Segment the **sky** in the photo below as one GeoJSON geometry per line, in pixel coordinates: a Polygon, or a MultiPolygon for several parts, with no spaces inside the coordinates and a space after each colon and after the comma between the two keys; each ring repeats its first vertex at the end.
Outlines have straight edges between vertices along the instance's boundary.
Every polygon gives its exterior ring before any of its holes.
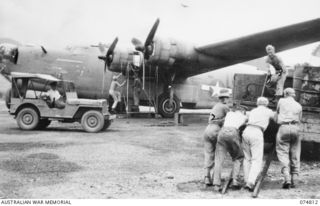
{"type": "MultiPolygon", "coordinates": [[[[172,38],[191,43],[199,46],[279,27],[320,17],[319,9],[320,5],[320,0],[196,0],[0,0],[0,37],[9,37],[21,42],[44,45],[47,49],[54,48],[61,48],[67,45],[110,43],[117,35],[119,39],[118,47],[123,48],[132,48],[131,38],[136,37],[144,41],[155,20],[160,17],[160,24],[156,36],[163,38],[172,38]]],[[[282,53],[283,60],[300,62],[309,57],[312,50],[317,44],[313,44],[282,53]]]]}

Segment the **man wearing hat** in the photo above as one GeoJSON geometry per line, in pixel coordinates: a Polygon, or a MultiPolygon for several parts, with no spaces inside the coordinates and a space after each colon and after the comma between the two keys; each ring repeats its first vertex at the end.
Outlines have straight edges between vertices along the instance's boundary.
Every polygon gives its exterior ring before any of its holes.
{"type": "Polygon", "coordinates": [[[295,95],[295,91],[291,88],[286,88],[284,91],[284,97],[279,100],[277,107],[278,118],[277,119],[279,126],[280,124],[279,130],[277,134],[276,141],[276,148],[277,156],[282,166],[281,171],[284,177],[283,189],[287,189],[291,187],[295,187],[295,184],[299,173],[300,167],[301,140],[299,136],[299,124],[301,120],[302,116],[302,106],[294,100],[295,95]]]}
{"type": "MultiPolygon", "coordinates": [[[[287,74],[287,70],[282,60],[279,56],[275,54],[275,47],[271,45],[267,45],[266,47],[266,51],[268,55],[266,60],[267,66],[272,65],[275,70],[275,75],[271,78],[276,80],[276,89],[275,98],[278,100],[283,94],[283,89],[287,74]]],[[[268,74],[271,75],[270,69],[269,67],[268,74]]]]}
{"type": "Polygon", "coordinates": [[[121,94],[117,89],[123,86],[126,82],[126,80],[121,84],[117,81],[118,79],[121,75],[120,73],[118,76],[113,76],[113,79],[110,86],[109,93],[112,97],[114,102],[113,103],[112,108],[112,112],[115,112],[115,110],[117,106],[118,102],[121,102],[121,94]]]}
{"type": "Polygon", "coordinates": [[[230,110],[227,104],[227,100],[229,99],[229,93],[227,89],[221,89],[219,95],[219,102],[216,103],[212,109],[210,113],[208,125],[205,130],[204,135],[204,154],[205,160],[204,158],[205,177],[204,181],[206,186],[208,186],[212,185],[212,177],[211,173],[214,166],[215,152],[217,137],[223,123],[225,117],[227,113],[230,110]]]}
{"type": "Polygon", "coordinates": [[[275,112],[268,108],[267,107],[269,103],[268,99],[264,97],[259,97],[257,100],[257,107],[251,110],[248,119],[247,127],[245,129],[242,135],[243,139],[242,140],[242,146],[244,154],[244,161],[243,165],[244,171],[244,179],[246,183],[245,189],[250,190],[248,191],[253,191],[256,179],[261,170],[262,166],[263,158],[264,142],[263,133],[266,129],[269,123],[269,119],[275,119],[275,112]]]}
{"type": "Polygon", "coordinates": [[[246,123],[247,117],[244,112],[242,108],[238,108],[234,105],[233,109],[227,113],[223,126],[220,131],[218,135],[215,156],[214,175],[214,179],[213,183],[214,187],[214,191],[219,191],[221,186],[221,176],[222,168],[227,151],[231,156],[233,162],[232,177],[233,180],[230,186],[234,189],[240,189],[240,185],[238,179],[241,163],[244,157],[242,149],[240,145],[240,141],[239,128],[246,123]]]}

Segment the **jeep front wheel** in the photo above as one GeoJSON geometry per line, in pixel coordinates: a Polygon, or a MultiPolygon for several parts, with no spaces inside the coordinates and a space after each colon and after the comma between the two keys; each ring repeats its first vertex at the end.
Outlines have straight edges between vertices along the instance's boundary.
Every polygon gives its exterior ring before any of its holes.
{"type": "Polygon", "coordinates": [[[104,118],[101,112],[92,110],[91,110],[84,113],[81,119],[81,123],[84,130],[88,132],[92,132],[92,133],[100,131],[103,128],[104,124],[104,118]]]}
{"type": "Polygon", "coordinates": [[[25,108],[24,108],[19,111],[16,119],[19,127],[24,130],[31,130],[35,129],[38,125],[39,121],[39,116],[37,112],[33,108],[29,107],[25,108]]]}

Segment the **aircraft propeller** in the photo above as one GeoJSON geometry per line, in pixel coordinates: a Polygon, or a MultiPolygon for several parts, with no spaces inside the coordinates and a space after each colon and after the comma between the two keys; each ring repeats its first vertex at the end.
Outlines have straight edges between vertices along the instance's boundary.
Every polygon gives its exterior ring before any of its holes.
{"type": "Polygon", "coordinates": [[[113,60],[114,55],[114,51],[117,43],[118,41],[118,37],[116,37],[108,49],[106,55],[104,56],[99,56],[97,57],[105,62],[104,67],[103,77],[102,82],[101,95],[103,95],[104,91],[105,77],[105,73],[108,66],[109,68],[113,60]]]}
{"type": "Polygon", "coordinates": [[[98,58],[104,61],[105,61],[104,72],[106,72],[107,66],[108,68],[111,64],[113,60],[114,52],[114,50],[118,41],[118,37],[116,37],[108,49],[108,50],[105,56],[98,56],[98,58]]]}
{"type": "Polygon", "coordinates": [[[153,43],[154,37],[160,22],[159,17],[154,24],[147,37],[143,46],[142,42],[138,39],[136,38],[132,38],[131,42],[135,47],[136,50],[139,51],[143,52],[144,56],[145,59],[149,59],[149,58],[152,53],[154,48],[153,47],[153,43]]]}
{"type": "Polygon", "coordinates": [[[142,53],[142,61],[143,79],[143,88],[144,90],[145,80],[145,59],[148,60],[151,55],[152,55],[154,47],[153,44],[154,37],[160,22],[159,18],[157,18],[146,39],[144,44],[138,39],[133,37],[131,41],[134,46],[135,46],[135,50],[142,53]]]}
{"type": "MultiPolygon", "coordinates": [[[[143,87],[144,89],[145,71],[145,63],[144,59],[148,60],[151,55],[152,55],[154,48],[153,42],[154,40],[155,34],[159,25],[160,22],[159,17],[154,24],[147,37],[145,41],[144,46],[143,44],[140,40],[136,38],[132,38],[131,43],[135,46],[135,50],[142,52],[144,58],[142,62],[143,74],[143,87]]],[[[168,77],[168,81],[167,84],[168,88],[168,92],[170,96],[169,103],[170,106],[172,106],[173,99],[174,95],[174,91],[172,87],[173,83],[175,79],[175,72],[169,72],[167,73],[168,77]]]]}

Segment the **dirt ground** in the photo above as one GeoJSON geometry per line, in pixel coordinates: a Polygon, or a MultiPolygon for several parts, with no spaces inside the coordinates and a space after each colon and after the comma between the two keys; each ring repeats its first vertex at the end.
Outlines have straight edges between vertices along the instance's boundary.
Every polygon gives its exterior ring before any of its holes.
{"type": "MultiPolygon", "coordinates": [[[[243,199],[251,198],[251,194],[245,191],[229,191],[224,195],[212,192],[212,188],[204,188],[202,168],[203,164],[203,151],[202,134],[206,125],[205,122],[192,123],[187,126],[173,126],[172,121],[164,119],[134,118],[130,119],[124,118],[116,120],[107,131],[95,134],[84,133],[78,123],[71,124],[53,123],[46,131],[21,131],[13,118],[5,110],[3,103],[0,104],[0,191],[1,198],[64,198],[68,199],[87,198],[105,199],[110,198],[239,198],[243,199]]],[[[314,161],[302,161],[300,180],[296,189],[285,190],[281,189],[282,181],[278,162],[274,161],[264,182],[259,198],[320,198],[320,162],[314,161]]],[[[225,165],[223,177],[227,176],[230,171],[230,158],[225,165]]]]}

